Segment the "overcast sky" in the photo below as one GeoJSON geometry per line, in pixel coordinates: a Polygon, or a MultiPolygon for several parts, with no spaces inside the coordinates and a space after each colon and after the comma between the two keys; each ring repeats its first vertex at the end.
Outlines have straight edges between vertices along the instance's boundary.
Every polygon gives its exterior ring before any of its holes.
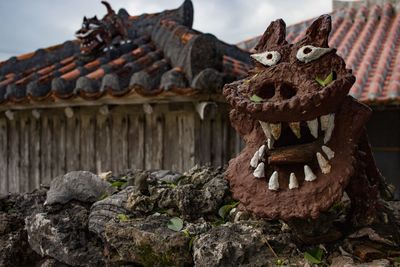
{"type": "MultiPolygon", "coordinates": [[[[10,57],[60,43],[73,38],[73,34],[81,25],[83,16],[95,16],[102,17],[105,13],[105,7],[97,0],[70,0],[66,1],[54,0],[0,0],[0,61],[10,57]]],[[[200,31],[214,34],[219,38],[230,43],[236,43],[263,33],[270,21],[280,18],[284,19],[288,25],[326,13],[331,12],[331,0],[193,0],[195,14],[194,21],[194,28],[200,31]]],[[[165,9],[173,9],[179,6],[184,0],[108,0],[117,12],[122,6],[132,15],[159,12],[165,9]]]]}

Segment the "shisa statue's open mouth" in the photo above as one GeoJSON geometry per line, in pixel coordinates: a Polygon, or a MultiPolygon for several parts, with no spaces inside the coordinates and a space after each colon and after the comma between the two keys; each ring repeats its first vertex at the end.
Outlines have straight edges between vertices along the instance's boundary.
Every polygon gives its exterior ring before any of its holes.
{"type": "Polygon", "coordinates": [[[232,124],[245,140],[246,147],[241,154],[230,162],[226,175],[235,198],[239,199],[245,208],[263,217],[288,219],[295,218],[316,218],[320,213],[330,208],[334,202],[340,199],[352,176],[356,174],[358,167],[356,161],[359,151],[359,141],[364,131],[364,126],[371,112],[369,108],[359,103],[347,94],[356,79],[346,67],[342,58],[336,54],[336,50],[328,47],[328,38],[331,27],[331,16],[325,15],[317,19],[308,29],[303,39],[296,44],[288,44],[285,39],[285,23],[281,20],[273,21],[262,37],[255,49],[257,53],[252,55],[257,65],[248,78],[226,85],[223,93],[233,109],[230,115],[232,124]]]}

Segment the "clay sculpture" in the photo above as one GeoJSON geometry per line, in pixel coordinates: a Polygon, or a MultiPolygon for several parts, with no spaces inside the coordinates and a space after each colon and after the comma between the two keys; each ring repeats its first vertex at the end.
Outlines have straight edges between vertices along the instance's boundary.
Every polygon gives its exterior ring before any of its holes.
{"type": "Polygon", "coordinates": [[[366,134],[365,125],[371,113],[370,109],[347,94],[355,81],[351,71],[346,68],[344,60],[336,54],[336,50],[328,46],[328,39],[331,28],[331,19],[329,15],[323,15],[313,22],[306,32],[303,39],[291,45],[285,39],[286,26],[283,20],[277,20],[271,23],[255,48],[256,53],[251,55],[255,62],[255,67],[250,72],[248,78],[225,85],[223,93],[232,108],[230,119],[233,126],[244,139],[246,146],[238,156],[230,161],[226,174],[234,197],[239,200],[244,208],[260,216],[268,218],[278,218],[288,221],[298,219],[316,219],[342,198],[345,191],[352,201],[353,219],[360,225],[378,220],[377,210],[382,206],[379,197],[379,192],[388,193],[386,183],[375,165],[366,134]]]}
{"type": "Polygon", "coordinates": [[[121,44],[130,41],[127,39],[128,35],[127,30],[125,25],[121,17],[117,15],[108,2],[102,0],[101,4],[102,3],[106,6],[107,10],[107,14],[100,20],[96,16],[92,18],[88,18],[84,17],[81,29],[80,29],[74,34],[80,42],[80,51],[82,55],[86,56],[95,55],[104,50],[105,51],[112,49],[113,42],[115,38],[120,37],[121,44]]]}

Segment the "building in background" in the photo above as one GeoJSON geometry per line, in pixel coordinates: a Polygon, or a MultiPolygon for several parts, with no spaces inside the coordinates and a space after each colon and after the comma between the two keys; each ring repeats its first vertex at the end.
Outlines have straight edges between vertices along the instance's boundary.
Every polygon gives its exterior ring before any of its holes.
{"type": "MultiPolygon", "coordinates": [[[[52,178],[73,170],[87,170],[98,173],[110,170],[117,174],[129,168],[187,170],[197,164],[211,163],[216,166],[221,166],[240,150],[241,140],[230,126],[227,107],[221,93],[223,85],[246,75],[250,62],[248,53],[232,45],[226,44],[210,34],[204,34],[193,29],[193,7],[191,1],[187,0],[177,9],[154,14],[146,14],[131,17],[126,10],[121,9],[118,13],[127,26],[128,40],[120,40],[118,47],[90,57],[84,54],[83,49],[104,38],[100,35],[87,40],[81,48],[77,39],[0,62],[0,193],[28,191],[48,183],[52,178]]],[[[86,33],[98,28],[90,22],[86,32],[81,32],[81,36],[90,36],[86,33]]]]}
{"type": "MultiPolygon", "coordinates": [[[[329,43],[330,47],[337,47],[337,53],[344,58],[348,68],[352,69],[357,79],[350,91],[351,95],[371,107],[374,111],[367,127],[369,137],[377,163],[381,171],[397,188],[396,196],[400,198],[400,70],[400,1],[378,1],[335,1],[333,2],[332,23],[332,30],[329,43]]],[[[287,42],[296,42],[302,38],[303,33],[315,18],[287,27],[287,42]]],[[[237,46],[249,51],[256,45],[260,37],[256,37],[241,43],[237,46]]]]}

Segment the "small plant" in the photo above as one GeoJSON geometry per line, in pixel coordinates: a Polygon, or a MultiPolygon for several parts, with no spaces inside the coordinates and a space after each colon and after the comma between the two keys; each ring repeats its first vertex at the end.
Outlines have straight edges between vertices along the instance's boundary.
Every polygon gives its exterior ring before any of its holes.
{"type": "Polygon", "coordinates": [[[185,230],[182,230],[183,235],[188,238],[190,238],[189,245],[189,250],[192,250],[194,241],[196,238],[195,234],[194,236],[191,235],[187,229],[183,229],[185,230]]]}
{"type": "Polygon", "coordinates": [[[304,259],[313,264],[318,264],[322,263],[323,253],[324,253],[322,249],[320,248],[314,248],[314,249],[307,251],[304,254],[304,259]]]}
{"type": "Polygon", "coordinates": [[[111,186],[116,188],[120,188],[126,184],[126,181],[115,181],[111,183],[111,186]]]}
{"type": "Polygon", "coordinates": [[[118,216],[117,217],[120,222],[124,222],[129,220],[129,217],[125,214],[118,214],[118,216]]]}
{"type": "Polygon", "coordinates": [[[98,200],[102,200],[108,197],[108,194],[107,193],[103,193],[99,198],[98,200]]]}
{"type": "Polygon", "coordinates": [[[276,265],[279,266],[284,266],[288,264],[287,260],[283,259],[277,259],[275,262],[276,265]]]}
{"type": "Polygon", "coordinates": [[[181,218],[177,217],[174,217],[170,219],[167,225],[167,227],[171,230],[178,232],[182,230],[183,226],[183,220],[181,218]]]}
{"type": "Polygon", "coordinates": [[[226,219],[227,215],[229,215],[230,211],[238,205],[239,203],[240,202],[236,201],[234,202],[233,202],[229,204],[223,206],[219,209],[218,213],[220,217],[224,220],[226,219]]]}

